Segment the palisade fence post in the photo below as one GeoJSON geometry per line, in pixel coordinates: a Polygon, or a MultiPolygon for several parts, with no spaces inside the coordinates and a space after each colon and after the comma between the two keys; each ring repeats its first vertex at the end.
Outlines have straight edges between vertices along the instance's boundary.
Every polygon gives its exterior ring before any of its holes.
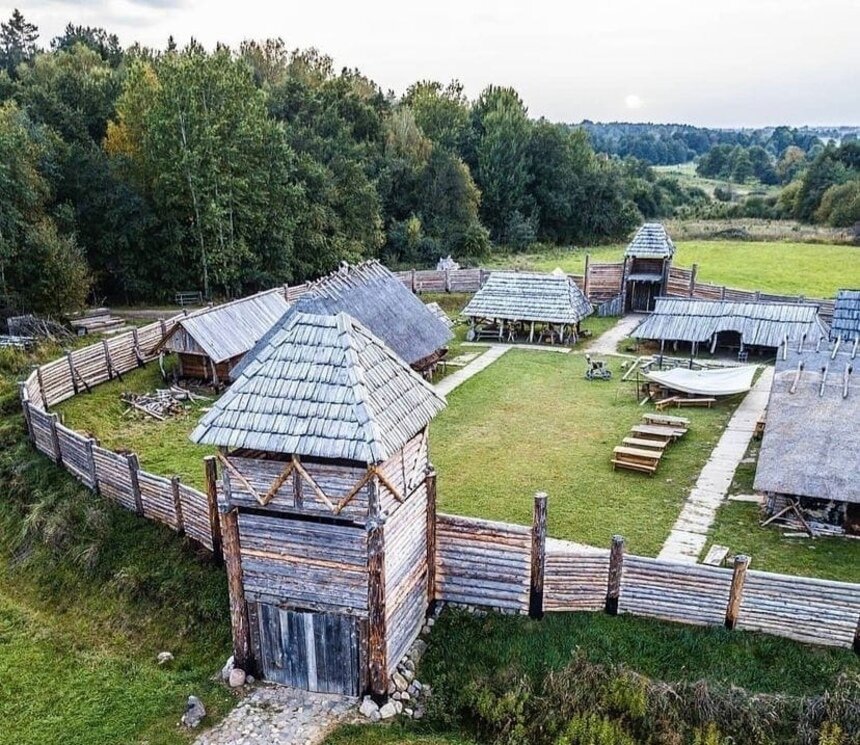
{"type": "Polygon", "coordinates": [[[860,615],[858,615],[857,625],[856,625],[853,643],[853,649],[856,654],[860,655],[860,615]]]}
{"type": "Polygon", "coordinates": [[[698,269],[698,264],[694,263],[691,268],[690,275],[689,296],[692,297],[694,296],[696,287],[696,281],[698,269]]]}
{"type": "Polygon", "coordinates": [[[589,296],[589,287],[590,259],[590,255],[587,253],[585,256],[584,272],[583,277],[583,293],[587,299],[589,296]]]}
{"type": "Polygon", "coordinates": [[[53,447],[55,454],[55,461],[59,466],[63,463],[57,427],[59,418],[55,412],[50,415],[50,425],[53,447]]]}
{"type": "Polygon", "coordinates": [[[42,375],[41,367],[36,367],[36,371],[37,379],[39,386],[39,390],[40,396],[42,400],[43,406],[44,411],[48,411],[49,406],[42,375]]]}
{"type": "Polygon", "coordinates": [[[95,438],[89,437],[86,442],[87,453],[90,467],[93,492],[98,495],[101,493],[100,486],[97,474],[94,449],[97,444],[95,438]]]}
{"type": "Polygon", "coordinates": [[[436,471],[432,464],[428,463],[425,479],[427,499],[427,554],[426,558],[427,566],[427,594],[428,612],[432,611],[436,598],[436,556],[437,534],[437,476],[436,471]]]}
{"type": "MultiPolygon", "coordinates": [[[[223,557],[227,575],[233,649],[234,665],[244,671],[256,673],[251,651],[249,614],[245,596],[241,560],[241,550],[238,517],[238,509],[230,505],[229,492],[225,491],[225,498],[221,508],[220,517],[223,557]]],[[[225,478],[224,483],[225,490],[229,490],[229,481],[225,478]]]]}
{"type": "Polygon", "coordinates": [[[31,442],[34,440],[29,403],[29,395],[24,381],[18,381],[19,396],[20,400],[28,438],[31,442]]]}
{"type": "Polygon", "coordinates": [[[211,534],[213,555],[216,562],[220,564],[223,560],[223,555],[220,522],[217,500],[217,460],[215,456],[205,456],[204,461],[204,467],[209,525],[211,534]]]}
{"type": "Polygon", "coordinates": [[[368,680],[370,692],[377,702],[382,701],[387,694],[388,686],[387,636],[385,578],[385,539],[383,523],[379,508],[379,485],[375,478],[370,481],[371,492],[369,502],[370,518],[368,524],[367,544],[368,560],[368,680]]]}
{"type": "Polygon", "coordinates": [[[126,456],[128,464],[129,473],[136,514],[139,516],[144,516],[144,510],[138,475],[139,469],[139,463],[138,456],[134,453],[130,453],[126,456]]]}
{"type": "Polygon", "coordinates": [[[735,556],[732,579],[725,617],[725,627],[731,631],[736,627],[739,617],[744,585],[747,571],[750,561],[750,557],[745,555],[740,554],[735,556]]]}
{"type": "Polygon", "coordinates": [[[611,544],[606,598],[605,603],[605,613],[612,615],[617,615],[619,604],[625,547],[623,537],[619,535],[613,535],[611,544]]]}
{"type": "Polygon", "coordinates": [[[544,614],[543,605],[545,569],[546,561],[547,514],[547,493],[539,492],[534,497],[533,519],[531,539],[530,589],[529,596],[529,617],[537,619],[542,618],[544,614]]]}
{"type": "Polygon", "coordinates": [[[445,292],[450,293],[451,289],[450,270],[446,269],[444,270],[445,288],[445,292]]]}
{"type": "Polygon", "coordinates": [[[171,484],[172,496],[175,515],[177,533],[181,534],[185,533],[184,519],[183,515],[180,491],[180,478],[177,474],[170,478],[171,484]]]}
{"type": "Polygon", "coordinates": [[[70,351],[65,353],[65,355],[69,368],[69,372],[73,390],[73,391],[76,396],[79,392],[77,381],[75,375],[75,370],[72,358],[72,354],[70,351]]]}

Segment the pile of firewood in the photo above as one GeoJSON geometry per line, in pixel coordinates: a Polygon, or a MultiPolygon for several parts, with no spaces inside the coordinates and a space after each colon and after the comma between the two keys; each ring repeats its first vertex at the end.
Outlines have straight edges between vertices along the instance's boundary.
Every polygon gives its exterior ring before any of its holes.
{"type": "Polygon", "coordinates": [[[121,394],[121,400],[129,407],[123,415],[128,415],[134,412],[139,412],[159,421],[164,421],[171,417],[185,414],[187,403],[204,400],[211,400],[178,386],[172,386],[166,389],[158,389],[153,393],[138,394],[128,392],[121,394]]]}
{"type": "Polygon", "coordinates": [[[103,307],[89,309],[69,318],[69,323],[78,335],[83,335],[100,333],[105,334],[115,333],[125,328],[125,321],[121,318],[112,316],[110,309],[103,307]]]}

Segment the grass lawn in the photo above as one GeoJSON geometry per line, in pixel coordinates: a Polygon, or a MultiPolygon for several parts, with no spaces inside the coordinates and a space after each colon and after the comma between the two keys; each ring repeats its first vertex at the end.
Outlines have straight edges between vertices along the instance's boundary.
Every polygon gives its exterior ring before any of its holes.
{"type": "Polygon", "coordinates": [[[204,488],[202,457],[214,453],[216,449],[193,444],[188,436],[202,414],[202,410],[212,404],[202,400],[189,405],[188,415],[170,418],[162,422],[138,413],[123,415],[128,406],[121,401],[120,396],[123,392],[152,393],[158,388],[164,388],[157,363],[151,363],[145,367],[123,375],[123,381],[115,380],[95,387],[90,394],[82,393],[55,408],[63,417],[66,425],[80,431],[88,432],[99,438],[103,446],[113,449],[127,449],[139,454],[141,467],[154,473],[166,476],[179,475],[184,482],[199,488],[204,488]]]}
{"type": "MultiPolygon", "coordinates": [[[[674,260],[676,266],[689,267],[695,263],[699,265],[699,281],[726,285],[735,288],[785,294],[802,294],[811,297],[834,297],[838,289],[860,287],[860,248],[851,246],[785,242],[747,241],[676,241],[677,250],[674,260]]],[[[522,254],[494,257],[490,266],[527,268],[549,272],[558,266],[571,273],[583,273],[586,252],[597,262],[616,262],[623,258],[624,246],[616,245],[582,249],[559,249],[540,254],[522,254]]]]}
{"type": "Polygon", "coordinates": [[[645,413],[634,398],[633,383],[620,383],[620,360],[609,361],[615,378],[610,382],[584,380],[586,365],[584,355],[512,350],[479,375],[471,379],[448,396],[449,407],[431,425],[431,458],[439,473],[438,501],[442,511],[527,524],[531,522],[533,496],[538,490],[549,493],[549,533],[554,536],[606,547],[614,533],[624,534],[631,552],[655,556],[668,534],[685,497],[716,442],[733,409],[728,405],[688,412],[693,424],[685,439],[669,447],[658,472],[653,477],[626,471],[613,472],[610,460],[612,450],[645,413]]]}
{"type": "MultiPolygon", "coordinates": [[[[713,542],[729,547],[732,553],[744,553],[752,557],[751,568],[788,574],[797,574],[850,582],[860,582],[860,540],[842,537],[810,538],[785,538],[783,532],[792,532],[776,526],[760,527],[762,517],[759,504],[728,501],[720,507],[709,535],[709,541],[705,549],[713,542]]],[[[738,467],[730,494],[752,494],[755,471],[755,463],[743,463],[738,467]]],[[[748,455],[754,457],[758,454],[759,443],[753,440],[748,455]]]]}

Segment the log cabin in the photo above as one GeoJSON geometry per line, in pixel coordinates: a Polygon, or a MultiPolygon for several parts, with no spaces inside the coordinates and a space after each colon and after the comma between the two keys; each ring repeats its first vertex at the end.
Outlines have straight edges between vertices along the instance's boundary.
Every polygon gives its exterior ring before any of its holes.
{"type": "Polygon", "coordinates": [[[324,301],[300,298],[272,334],[247,357],[232,386],[200,421],[190,438],[196,442],[218,446],[222,474],[219,497],[225,561],[228,568],[235,664],[257,672],[262,678],[309,690],[357,695],[364,690],[383,698],[395,667],[418,634],[433,596],[435,516],[435,487],[428,460],[428,424],[446,403],[426,382],[362,324],[345,313],[330,314],[324,301]]]}
{"type": "Polygon", "coordinates": [[[860,536],[860,376],[857,342],[837,342],[818,346],[793,343],[782,347],[778,354],[754,485],[755,489],[767,497],[766,509],[773,515],[795,501],[808,522],[836,526],[848,534],[860,536]]]}
{"type": "Polygon", "coordinates": [[[159,344],[159,348],[176,353],[178,360],[179,377],[210,381],[215,385],[230,382],[231,370],[252,347],[261,339],[289,308],[282,287],[219,305],[202,309],[187,315],[178,322],[159,344]]]}

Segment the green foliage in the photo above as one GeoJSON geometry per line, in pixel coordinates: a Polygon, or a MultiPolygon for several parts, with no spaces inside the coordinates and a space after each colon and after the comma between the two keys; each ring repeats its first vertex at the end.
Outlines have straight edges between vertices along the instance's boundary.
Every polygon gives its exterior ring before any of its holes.
{"type": "Polygon", "coordinates": [[[13,79],[17,74],[19,66],[31,60],[37,52],[38,28],[33,24],[28,22],[17,8],[15,8],[8,22],[0,23],[0,65],[13,79]]]}
{"type": "Polygon", "coordinates": [[[556,740],[554,745],[636,745],[635,741],[623,731],[620,725],[605,716],[602,717],[596,713],[574,715],[556,740]]]}
{"type": "Polygon", "coordinates": [[[850,227],[860,220],[860,176],[856,179],[842,184],[835,184],[827,189],[822,196],[820,204],[815,213],[816,222],[823,223],[835,227],[850,227]]]}
{"type": "Polygon", "coordinates": [[[827,204],[823,205],[824,195],[833,187],[853,182],[860,181],[860,142],[849,141],[839,147],[829,146],[820,153],[801,177],[794,201],[794,216],[805,221],[812,221],[820,216],[824,220],[832,219],[832,215],[836,213],[838,219],[846,218],[855,212],[854,197],[856,191],[849,188],[831,193],[827,204]],[[846,206],[841,205],[842,200],[849,202],[846,206]]]}

